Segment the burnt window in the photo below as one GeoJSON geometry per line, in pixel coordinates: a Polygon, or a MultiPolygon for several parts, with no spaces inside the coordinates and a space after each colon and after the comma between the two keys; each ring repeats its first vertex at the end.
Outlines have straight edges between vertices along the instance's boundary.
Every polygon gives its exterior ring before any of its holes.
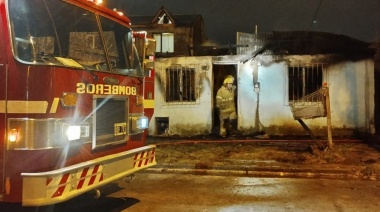
{"type": "Polygon", "coordinates": [[[195,102],[195,69],[188,67],[184,67],[180,65],[174,65],[166,68],[166,102],[195,102]]]}
{"type": "Polygon", "coordinates": [[[322,87],[323,73],[323,64],[310,64],[306,65],[288,66],[289,88],[289,101],[297,100],[315,91],[316,91],[322,87]]]}

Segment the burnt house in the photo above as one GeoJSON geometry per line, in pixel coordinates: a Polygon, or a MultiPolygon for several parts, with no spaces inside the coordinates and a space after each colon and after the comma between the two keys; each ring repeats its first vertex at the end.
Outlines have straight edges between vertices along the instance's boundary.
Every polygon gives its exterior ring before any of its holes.
{"type": "Polygon", "coordinates": [[[163,57],[186,56],[199,55],[200,49],[193,47],[196,46],[200,46],[206,38],[204,34],[204,24],[202,16],[198,14],[180,15],[171,14],[165,7],[161,7],[154,16],[130,16],[132,24],[132,28],[136,31],[142,30],[147,32],[149,37],[156,39],[156,57],[163,57]]]}
{"type": "MultiPolygon", "coordinates": [[[[367,43],[344,36],[330,33],[296,31],[298,32],[274,32],[269,34],[261,35],[243,33],[237,34],[237,45],[243,45],[237,49],[237,55],[211,56],[195,56],[160,58],[155,61],[155,95],[154,114],[149,127],[149,134],[154,135],[168,135],[190,136],[217,133],[219,122],[215,107],[215,96],[226,75],[234,75],[237,88],[237,96],[236,101],[238,121],[238,128],[242,134],[253,134],[263,131],[271,135],[302,135],[306,133],[302,127],[295,119],[292,109],[292,104],[301,98],[305,105],[313,105],[313,101],[302,99],[325,85],[329,87],[331,115],[331,124],[334,136],[349,136],[358,133],[374,134],[377,128],[376,121],[377,108],[374,107],[379,100],[375,98],[376,88],[375,66],[374,57],[375,52],[367,43]],[[179,78],[177,73],[186,73],[186,78],[179,78]],[[157,130],[160,125],[165,125],[165,130],[157,130]]],[[[316,135],[326,136],[326,120],[322,113],[321,117],[314,117],[304,121],[316,135]]]]}

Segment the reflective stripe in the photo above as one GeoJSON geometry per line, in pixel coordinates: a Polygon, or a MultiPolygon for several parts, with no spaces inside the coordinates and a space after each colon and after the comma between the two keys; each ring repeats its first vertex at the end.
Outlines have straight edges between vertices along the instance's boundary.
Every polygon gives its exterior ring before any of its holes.
{"type": "Polygon", "coordinates": [[[65,201],[86,192],[115,181],[139,171],[156,165],[155,154],[155,145],[150,145],[123,152],[107,155],[103,157],[87,161],[62,168],[45,172],[35,173],[20,173],[23,179],[22,190],[22,202],[23,206],[38,206],[54,204],[65,201]]]}
{"type": "Polygon", "coordinates": [[[154,108],[154,100],[148,99],[144,99],[144,107],[145,109],[154,108]]]}
{"type": "Polygon", "coordinates": [[[59,98],[54,98],[52,105],[50,109],[50,113],[56,113],[59,101],[59,98]]]}
{"type": "Polygon", "coordinates": [[[5,113],[5,101],[0,101],[0,113],[5,113]]]}
{"type": "Polygon", "coordinates": [[[17,113],[15,114],[22,113],[45,113],[47,112],[48,102],[46,101],[7,101],[7,105],[6,107],[5,100],[1,100],[0,103],[0,113],[5,113],[7,110],[7,113],[17,113]]]}
{"type": "Polygon", "coordinates": [[[227,101],[231,101],[235,99],[232,98],[226,98],[222,99],[223,102],[227,101]]]}

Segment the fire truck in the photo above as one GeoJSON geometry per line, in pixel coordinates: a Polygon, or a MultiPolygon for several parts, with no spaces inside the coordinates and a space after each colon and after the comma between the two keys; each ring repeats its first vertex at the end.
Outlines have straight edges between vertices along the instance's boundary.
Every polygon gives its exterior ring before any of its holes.
{"type": "Polygon", "coordinates": [[[144,73],[144,114],[148,117],[148,121],[150,121],[153,115],[154,111],[154,66],[156,47],[156,42],[155,38],[147,37],[147,31],[142,31],[140,32],[135,32],[135,36],[140,38],[135,42],[136,48],[140,50],[141,54],[139,54],[141,59],[139,60],[143,61],[144,73]]]}
{"type": "Polygon", "coordinates": [[[0,0],[0,167],[0,202],[20,202],[25,206],[39,206],[60,203],[89,191],[98,191],[99,187],[123,178],[130,176],[134,173],[156,165],[155,154],[155,146],[145,144],[148,119],[144,114],[144,64],[142,60],[148,45],[145,33],[134,32],[130,27],[130,20],[118,11],[108,9],[96,2],[89,0],[0,0]],[[136,43],[140,44],[138,49],[136,43]]]}

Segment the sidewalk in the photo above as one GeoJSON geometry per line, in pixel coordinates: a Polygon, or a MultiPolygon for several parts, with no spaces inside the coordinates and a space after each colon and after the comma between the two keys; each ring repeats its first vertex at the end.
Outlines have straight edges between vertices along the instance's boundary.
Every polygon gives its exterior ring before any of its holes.
{"type": "Polygon", "coordinates": [[[145,171],[150,172],[181,173],[194,174],[229,175],[238,176],[312,178],[345,179],[368,180],[380,180],[380,146],[378,145],[365,143],[360,140],[347,139],[343,140],[333,139],[333,149],[322,149],[316,142],[309,139],[272,139],[238,138],[220,139],[208,137],[192,138],[166,138],[148,137],[147,143],[157,145],[156,158],[158,165],[145,171]]]}

